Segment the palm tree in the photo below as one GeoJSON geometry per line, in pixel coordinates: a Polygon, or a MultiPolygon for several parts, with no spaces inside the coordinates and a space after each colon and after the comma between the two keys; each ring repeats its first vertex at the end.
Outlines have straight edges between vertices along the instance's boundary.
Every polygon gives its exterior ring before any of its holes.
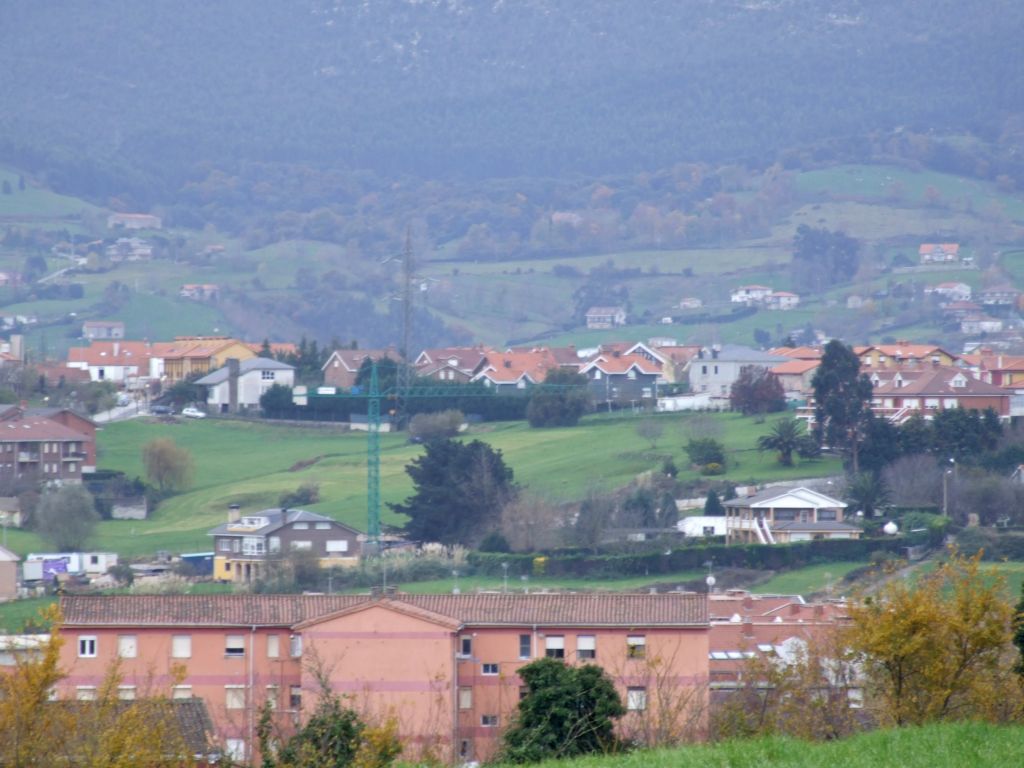
{"type": "Polygon", "coordinates": [[[777,451],[779,463],[787,467],[793,466],[793,453],[798,451],[807,439],[803,422],[795,418],[789,417],[776,422],[769,433],[758,438],[758,449],[762,451],[777,451]]]}
{"type": "Polygon", "coordinates": [[[865,518],[872,517],[879,511],[888,504],[891,496],[889,489],[884,481],[879,477],[871,473],[858,473],[848,479],[845,491],[845,498],[852,508],[863,512],[865,518]]]}

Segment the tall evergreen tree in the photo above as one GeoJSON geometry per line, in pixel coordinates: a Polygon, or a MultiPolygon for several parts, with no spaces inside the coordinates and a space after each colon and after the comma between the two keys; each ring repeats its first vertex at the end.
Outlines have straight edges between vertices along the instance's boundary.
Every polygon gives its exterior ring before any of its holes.
{"type": "Polygon", "coordinates": [[[812,381],[815,403],[815,436],[819,442],[841,451],[849,461],[854,473],[859,472],[859,448],[869,416],[873,385],[866,375],[860,373],[860,361],[851,347],[833,338],[825,347],[821,363],[812,381]]]}

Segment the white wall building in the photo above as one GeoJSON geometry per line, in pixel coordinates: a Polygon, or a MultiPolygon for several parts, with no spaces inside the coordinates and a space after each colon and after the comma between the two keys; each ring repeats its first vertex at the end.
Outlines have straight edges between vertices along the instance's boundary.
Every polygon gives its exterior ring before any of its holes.
{"type": "Polygon", "coordinates": [[[294,384],[294,367],[280,361],[264,358],[253,358],[243,361],[229,360],[227,365],[199,379],[196,384],[207,387],[207,406],[210,411],[223,413],[236,412],[259,407],[260,397],[276,383],[291,388],[294,384]]]}

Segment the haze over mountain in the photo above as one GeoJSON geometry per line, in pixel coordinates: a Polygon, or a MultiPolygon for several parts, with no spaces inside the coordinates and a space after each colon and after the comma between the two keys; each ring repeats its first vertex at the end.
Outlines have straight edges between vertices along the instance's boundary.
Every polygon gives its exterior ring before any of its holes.
{"type": "Polygon", "coordinates": [[[274,162],[328,169],[367,169],[382,175],[477,179],[492,176],[542,176],[631,172],[695,160],[759,159],[804,142],[898,127],[997,134],[1024,102],[1024,75],[1018,38],[1024,26],[1024,4],[1010,0],[977,0],[894,3],[887,0],[648,0],[631,4],[614,0],[407,0],[271,2],[267,0],[98,0],[88,3],[9,3],[0,30],[0,158],[46,176],[56,187],[98,198],[128,194],[137,206],[170,202],[185,182],[205,178],[212,168],[234,169],[251,162],[274,162]]]}

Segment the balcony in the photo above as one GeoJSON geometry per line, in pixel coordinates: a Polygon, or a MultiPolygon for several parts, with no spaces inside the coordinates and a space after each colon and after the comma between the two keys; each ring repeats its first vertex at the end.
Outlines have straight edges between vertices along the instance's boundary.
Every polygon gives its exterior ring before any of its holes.
{"type": "Polygon", "coordinates": [[[18,462],[37,462],[40,460],[40,456],[38,453],[34,453],[26,451],[18,451],[18,462]]]}

